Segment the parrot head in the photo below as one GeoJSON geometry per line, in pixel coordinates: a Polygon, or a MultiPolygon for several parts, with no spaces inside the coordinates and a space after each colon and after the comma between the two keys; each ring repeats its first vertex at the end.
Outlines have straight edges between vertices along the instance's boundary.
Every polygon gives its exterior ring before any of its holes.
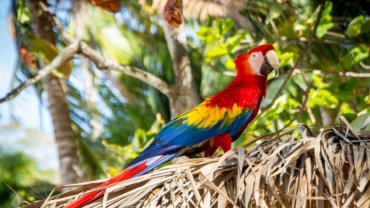
{"type": "Polygon", "coordinates": [[[279,61],[275,52],[274,49],[273,45],[269,44],[263,44],[265,45],[261,45],[254,48],[248,52],[239,56],[235,59],[235,64],[238,71],[238,73],[247,74],[251,74],[259,76],[267,76],[271,71],[280,69],[279,68],[279,61]]]}

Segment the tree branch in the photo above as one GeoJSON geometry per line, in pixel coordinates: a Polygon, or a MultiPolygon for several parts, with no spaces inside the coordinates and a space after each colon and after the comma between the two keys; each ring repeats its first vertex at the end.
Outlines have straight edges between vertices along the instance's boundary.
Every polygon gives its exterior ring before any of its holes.
{"type": "Polygon", "coordinates": [[[362,60],[360,63],[360,65],[361,67],[367,70],[370,70],[370,65],[365,64],[362,60]]]}
{"type": "Polygon", "coordinates": [[[105,58],[99,53],[84,42],[81,42],[81,48],[80,53],[87,58],[94,62],[98,68],[102,69],[119,71],[127,75],[138,79],[148,84],[149,85],[154,87],[160,91],[164,94],[168,96],[170,92],[170,88],[168,84],[163,80],[156,76],[150,73],[135,67],[129,66],[125,66],[115,61],[105,58]]]}
{"type": "Polygon", "coordinates": [[[12,99],[17,96],[20,92],[29,86],[36,83],[54,70],[70,60],[78,51],[79,47],[79,41],[75,41],[72,43],[62,51],[60,52],[58,56],[57,56],[47,65],[40,70],[39,71],[36,76],[33,77],[20,84],[20,85],[13,89],[3,97],[1,98],[0,99],[0,103],[2,103],[12,99]]]}
{"type": "Polygon", "coordinates": [[[349,72],[339,72],[339,75],[342,76],[348,77],[363,78],[370,78],[370,73],[365,73],[349,72]]]}
{"type": "MultiPolygon", "coordinates": [[[[138,79],[157,89],[167,96],[169,96],[171,90],[169,85],[165,81],[151,73],[145,71],[136,67],[129,66],[125,66],[115,61],[108,59],[104,57],[98,52],[94,49],[90,47],[86,42],[80,41],[80,49],[79,53],[94,62],[98,68],[108,70],[114,70],[119,71],[127,75],[138,79]]],[[[76,39],[68,35],[64,30],[63,25],[61,25],[59,21],[55,15],[53,15],[53,20],[57,29],[61,34],[62,38],[68,43],[72,42],[76,39]]],[[[49,12],[47,7],[43,6],[44,12],[49,12]]]]}

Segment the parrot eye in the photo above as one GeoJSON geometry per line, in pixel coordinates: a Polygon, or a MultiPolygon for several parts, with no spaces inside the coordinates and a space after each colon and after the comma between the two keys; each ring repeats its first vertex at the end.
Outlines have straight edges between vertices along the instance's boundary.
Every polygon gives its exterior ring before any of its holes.
{"type": "Polygon", "coordinates": [[[257,56],[256,52],[255,54],[254,52],[252,55],[253,58],[256,58],[257,56]]]}

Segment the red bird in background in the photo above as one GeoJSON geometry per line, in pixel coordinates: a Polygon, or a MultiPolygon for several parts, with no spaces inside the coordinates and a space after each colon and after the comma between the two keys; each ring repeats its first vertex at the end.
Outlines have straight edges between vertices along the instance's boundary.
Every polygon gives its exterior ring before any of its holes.
{"type": "MultiPolygon", "coordinates": [[[[99,187],[103,187],[144,174],[164,163],[184,153],[195,145],[202,144],[207,155],[212,154],[218,147],[222,148],[224,152],[230,150],[232,141],[236,140],[248,125],[255,117],[259,109],[261,101],[266,96],[267,80],[267,76],[270,72],[279,68],[279,61],[272,45],[266,44],[257,47],[242,55],[238,56],[235,60],[235,65],[237,70],[237,74],[235,78],[225,89],[206,99],[202,103],[185,113],[167,123],[163,128],[156,136],[152,144],[145,149],[137,158],[132,161],[128,167],[119,174],[102,183],[99,187]]],[[[65,208],[76,208],[88,203],[102,195],[104,190],[89,193],[74,201],[68,204],[65,208]]]]}

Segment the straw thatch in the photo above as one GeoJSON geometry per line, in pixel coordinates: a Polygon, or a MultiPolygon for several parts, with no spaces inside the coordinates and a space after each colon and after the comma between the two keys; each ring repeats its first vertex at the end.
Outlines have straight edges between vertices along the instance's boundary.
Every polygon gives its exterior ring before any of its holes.
{"type": "MultiPolygon", "coordinates": [[[[157,170],[149,174],[116,184],[107,188],[106,195],[85,207],[246,207],[370,207],[370,132],[354,133],[348,125],[322,131],[316,135],[312,135],[307,127],[302,126],[294,130],[287,131],[271,137],[248,150],[242,149],[230,151],[219,157],[215,158],[179,159],[176,163],[157,170]]],[[[32,207],[61,207],[67,202],[80,196],[84,193],[92,191],[97,182],[92,182],[77,185],[75,190],[52,197],[28,206],[32,207]]]]}
{"type": "MultiPolygon", "coordinates": [[[[208,16],[217,17],[222,17],[229,16],[231,11],[236,12],[241,10],[245,7],[246,1],[242,0],[187,0],[183,1],[182,0],[183,8],[182,10],[185,17],[191,19],[197,18],[201,20],[205,20],[208,16]]],[[[151,4],[151,9],[161,14],[164,10],[167,0],[155,0],[151,1],[145,0],[138,1],[143,5],[147,4],[151,4]]]]}

